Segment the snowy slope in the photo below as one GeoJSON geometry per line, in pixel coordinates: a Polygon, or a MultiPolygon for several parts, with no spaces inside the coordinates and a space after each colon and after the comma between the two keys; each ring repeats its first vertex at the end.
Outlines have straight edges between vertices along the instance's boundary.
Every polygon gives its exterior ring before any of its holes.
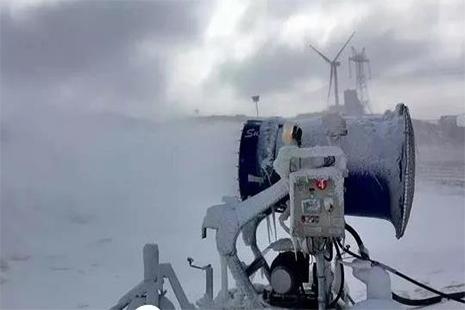
{"type": "MultiPolygon", "coordinates": [[[[187,267],[186,256],[192,256],[200,263],[218,264],[213,236],[200,240],[200,227],[206,207],[221,201],[222,195],[237,195],[236,173],[237,151],[241,122],[218,120],[199,121],[189,120],[159,124],[122,119],[114,116],[72,115],[52,110],[7,115],[2,121],[1,152],[1,244],[0,285],[1,309],[72,308],[99,309],[108,307],[142,278],[141,249],[145,242],[158,242],[162,260],[172,263],[191,301],[203,295],[203,274],[187,267]]],[[[465,290],[465,235],[464,183],[433,182],[426,179],[418,184],[411,219],[404,238],[396,241],[393,227],[385,221],[350,218],[349,222],[358,229],[370,250],[371,255],[435,287],[450,291],[465,290]]],[[[393,288],[411,296],[424,296],[415,287],[393,278],[393,288]]],[[[352,295],[357,299],[363,298],[363,289],[360,283],[351,278],[352,295]]],[[[457,307],[452,302],[439,307],[457,307]]],[[[216,267],[215,280],[219,276],[216,267]]]]}

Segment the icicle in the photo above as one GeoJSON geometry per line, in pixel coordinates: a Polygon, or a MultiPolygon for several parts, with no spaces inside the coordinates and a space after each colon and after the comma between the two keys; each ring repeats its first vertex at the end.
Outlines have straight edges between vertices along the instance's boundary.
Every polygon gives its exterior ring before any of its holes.
{"type": "Polygon", "coordinates": [[[269,216],[266,216],[267,229],[268,239],[269,243],[271,243],[271,231],[270,233],[271,227],[270,220],[269,216]]]}
{"type": "Polygon", "coordinates": [[[296,262],[298,258],[297,257],[297,253],[298,249],[296,248],[298,248],[297,243],[297,239],[295,237],[291,237],[292,244],[294,249],[295,258],[296,262]]]}
{"type": "Polygon", "coordinates": [[[285,223],[285,221],[289,218],[290,214],[290,210],[288,202],[286,202],[286,207],[284,211],[279,217],[279,221],[281,226],[286,233],[290,234],[290,230],[285,223]]]}
{"type": "MultiPolygon", "coordinates": [[[[275,213],[274,206],[271,207],[273,220],[274,233],[275,241],[277,240],[276,218],[275,213]]],[[[269,220],[269,216],[267,216],[267,220],[268,238],[270,244],[271,242],[271,226],[269,220]]],[[[262,169],[270,185],[272,184],[269,173],[268,172],[266,169],[262,169]]]]}
{"type": "Polygon", "coordinates": [[[273,221],[274,235],[275,240],[273,241],[277,241],[277,233],[276,218],[276,214],[274,206],[272,206],[272,217],[273,221]]]}

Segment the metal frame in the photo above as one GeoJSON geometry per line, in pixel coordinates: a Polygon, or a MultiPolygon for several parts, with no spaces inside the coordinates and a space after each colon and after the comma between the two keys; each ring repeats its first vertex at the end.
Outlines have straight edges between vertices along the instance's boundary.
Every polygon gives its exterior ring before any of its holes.
{"type": "Polygon", "coordinates": [[[174,305],[163,295],[166,293],[163,289],[164,279],[168,279],[181,308],[184,309],[193,309],[196,307],[189,302],[181,285],[170,263],[159,263],[159,254],[158,245],[154,244],[146,244],[143,249],[144,276],[144,280],[137,285],[123,296],[114,306],[109,309],[114,310],[121,310],[126,308],[130,310],[136,309],[143,305],[153,305],[163,309],[174,309],[174,305]]]}

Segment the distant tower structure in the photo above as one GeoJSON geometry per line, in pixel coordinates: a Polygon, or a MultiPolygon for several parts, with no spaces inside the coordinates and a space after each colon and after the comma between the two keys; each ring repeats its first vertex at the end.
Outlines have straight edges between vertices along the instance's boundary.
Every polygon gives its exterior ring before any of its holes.
{"type": "Polygon", "coordinates": [[[369,98],[367,82],[368,79],[371,79],[371,69],[369,60],[366,55],[365,48],[358,52],[353,46],[351,48],[352,52],[352,56],[350,56],[348,60],[349,64],[349,77],[352,77],[352,63],[354,64],[355,70],[355,88],[357,91],[359,99],[367,111],[371,112],[369,104],[369,98]]]}

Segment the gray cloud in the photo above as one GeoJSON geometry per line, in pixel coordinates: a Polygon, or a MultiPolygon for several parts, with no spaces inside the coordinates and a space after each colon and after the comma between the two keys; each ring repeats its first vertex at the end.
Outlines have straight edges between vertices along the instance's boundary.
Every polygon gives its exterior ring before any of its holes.
{"type": "Polygon", "coordinates": [[[275,46],[271,42],[261,47],[258,52],[244,61],[229,61],[222,64],[219,68],[218,75],[214,78],[218,78],[226,83],[234,85],[240,94],[245,96],[249,96],[255,93],[269,93],[285,91],[291,89],[293,84],[296,82],[314,75],[321,77],[327,74],[329,70],[322,62],[318,56],[316,56],[309,51],[303,51],[295,50],[282,46],[275,46]]]}
{"type": "MultiPolygon", "coordinates": [[[[440,32],[440,3],[430,2],[422,5],[421,9],[416,5],[412,5],[409,10],[397,13],[387,12],[383,6],[372,6],[365,17],[361,18],[353,29],[340,29],[337,40],[332,38],[324,48],[319,48],[331,59],[343,43],[344,39],[341,35],[355,30],[356,34],[349,46],[353,45],[359,48],[365,46],[372,64],[373,78],[404,79],[414,87],[411,78],[423,79],[427,76],[433,84],[437,78],[443,82],[449,80],[453,83],[464,80],[464,71],[465,63],[463,42],[446,42],[455,47],[460,46],[462,54],[458,57],[451,57],[446,54],[448,46],[439,41],[435,32],[440,32]],[[410,29],[418,29],[412,34],[406,35],[410,29]],[[410,17],[405,25],[405,15],[410,17]]],[[[239,96],[247,97],[255,93],[266,95],[295,90],[294,86],[311,78],[318,79],[323,82],[328,82],[329,68],[319,56],[310,49],[304,51],[280,44],[276,44],[275,38],[270,38],[256,53],[241,61],[226,60],[217,70],[212,78],[233,87],[239,96]]],[[[302,3],[283,9],[273,1],[268,10],[273,18],[283,20],[302,10],[302,3]]],[[[339,72],[342,87],[352,87],[353,81],[348,79],[347,57],[351,54],[348,47],[340,58],[342,63],[339,72]]],[[[448,16],[458,21],[463,20],[463,2],[452,2],[444,4],[455,7],[454,16],[448,16]]],[[[246,17],[242,28],[245,33],[250,26],[251,20],[246,17]]],[[[321,5],[327,9],[334,8],[338,3],[331,2],[321,5]]]]}
{"type": "Polygon", "coordinates": [[[1,17],[1,31],[2,43],[1,47],[2,63],[2,71],[9,76],[21,75],[23,77],[38,74],[55,74],[60,75],[68,71],[73,73],[85,70],[97,63],[104,61],[116,53],[122,54],[134,48],[134,44],[145,39],[161,41],[165,44],[178,41],[191,39],[199,33],[198,24],[192,11],[192,2],[187,3],[155,1],[81,1],[61,3],[40,7],[30,13],[26,20],[16,19],[3,10],[1,17]]]}
{"type": "MultiPolygon", "coordinates": [[[[18,16],[3,8],[0,12],[0,73],[2,108],[8,105],[44,104],[48,103],[116,111],[124,113],[155,116],[170,110],[189,109],[194,106],[208,113],[208,95],[215,89],[215,103],[225,98],[223,111],[242,112],[242,107],[235,102],[248,102],[251,94],[259,93],[264,97],[277,99],[268,103],[269,111],[282,111],[274,109],[282,100],[316,102],[324,104],[327,88],[319,86],[306,87],[311,79],[326,85],[329,77],[329,68],[311,48],[301,49],[286,45],[272,36],[259,40],[252,53],[239,60],[226,51],[228,46],[217,45],[215,39],[208,41],[207,28],[216,7],[210,2],[178,1],[129,1],[80,1],[52,2],[35,6],[25,10],[18,16]],[[182,79],[175,79],[185,73],[190,78],[202,75],[195,57],[177,60],[184,50],[208,56],[211,51],[223,53],[206,72],[211,72],[205,81],[193,86],[182,79]],[[190,92],[197,94],[189,106],[190,92]]],[[[340,9],[341,1],[329,1],[309,4],[305,1],[268,1],[264,11],[260,3],[250,3],[236,26],[236,33],[232,36],[250,35],[251,30],[258,29],[258,36],[262,35],[263,28],[281,26],[289,17],[310,12],[319,12],[323,24],[328,14],[337,11],[350,17],[351,22],[332,21],[327,27],[331,29],[324,46],[317,46],[331,58],[352,30],[357,32],[349,46],[365,47],[372,62],[373,78],[382,81],[402,81],[411,86],[402,88],[407,92],[414,87],[426,87],[430,84],[449,83],[452,90],[464,79],[465,58],[463,41],[455,42],[446,35],[455,29],[440,29],[445,19],[463,26],[464,12],[464,1],[437,2],[431,1],[418,1],[399,9],[392,9],[384,2],[344,2],[344,11],[340,9]],[[448,9],[446,16],[441,16],[443,7],[448,9]],[[363,9],[359,16],[353,7],[363,9]],[[451,48],[460,52],[450,53],[451,48]]],[[[341,57],[340,77],[341,89],[352,86],[354,81],[348,80],[347,62],[348,49],[341,57]]],[[[456,106],[464,100],[463,92],[458,93],[452,105],[456,106]]],[[[436,96],[427,100],[444,100],[439,90],[436,96]]],[[[301,112],[289,106],[289,114],[301,112]]],[[[230,37],[226,36],[220,39],[227,41],[230,37]]]]}
{"type": "Polygon", "coordinates": [[[164,64],[170,50],[199,40],[204,27],[200,18],[202,6],[194,2],[142,1],[78,1],[49,4],[31,9],[19,18],[10,14],[6,9],[0,12],[0,53],[3,96],[24,97],[25,90],[38,100],[49,101],[55,99],[59,86],[71,92],[76,102],[92,104],[92,100],[108,101],[107,105],[129,104],[156,105],[158,101],[163,101],[167,69],[164,64]],[[150,43],[149,55],[140,55],[143,43],[150,43]]]}

